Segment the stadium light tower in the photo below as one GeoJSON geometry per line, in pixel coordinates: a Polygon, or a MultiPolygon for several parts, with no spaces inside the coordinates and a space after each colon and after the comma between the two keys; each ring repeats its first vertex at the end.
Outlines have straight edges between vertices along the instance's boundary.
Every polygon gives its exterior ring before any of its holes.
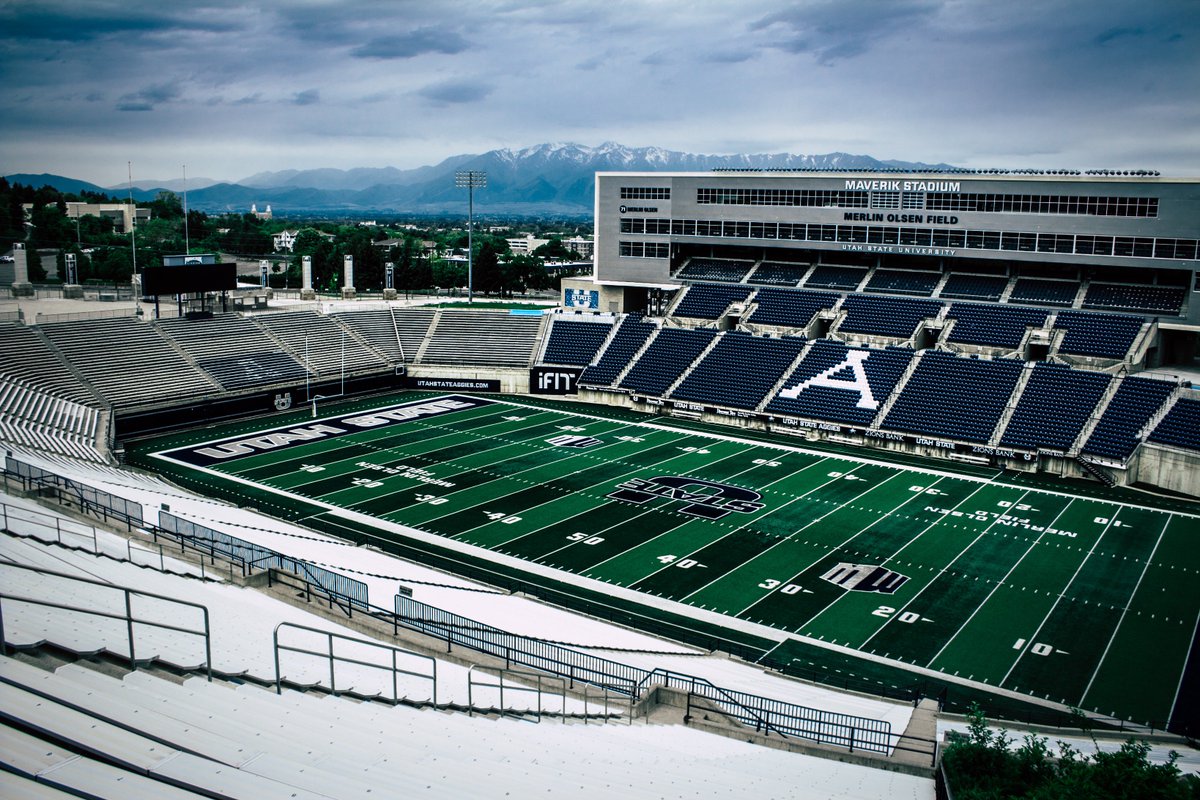
{"type": "Polygon", "coordinates": [[[468,241],[468,298],[470,304],[473,300],[473,189],[486,187],[487,181],[487,175],[486,171],[470,170],[455,172],[455,186],[461,188],[468,188],[469,198],[468,241]]]}

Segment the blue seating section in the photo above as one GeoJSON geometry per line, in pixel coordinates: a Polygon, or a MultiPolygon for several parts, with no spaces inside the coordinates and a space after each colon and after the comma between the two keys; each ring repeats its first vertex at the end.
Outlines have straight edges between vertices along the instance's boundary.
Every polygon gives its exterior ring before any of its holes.
{"type": "Polygon", "coordinates": [[[843,290],[855,290],[869,272],[867,268],[826,265],[820,265],[815,268],[804,285],[809,288],[821,288],[843,290]]]}
{"type": "Polygon", "coordinates": [[[543,363],[563,365],[586,366],[592,362],[612,329],[611,322],[589,322],[558,318],[554,318],[543,358],[543,363]]]}
{"type": "Polygon", "coordinates": [[[643,355],[632,367],[620,384],[622,388],[654,396],[662,396],[667,390],[696,359],[718,332],[712,329],[673,329],[663,328],[652,342],[643,355]]]}
{"type": "Polygon", "coordinates": [[[944,298],[999,301],[1008,282],[1008,277],[952,273],[947,280],[942,289],[940,296],[944,298]]]}
{"type": "Polygon", "coordinates": [[[1119,315],[1074,311],[1063,311],[1058,313],[1055,328],[1067,331],[1059,347],[1059,352],[1070,354],[1120,359],[1124,359],[1128,354],[1144,323],[1142,318],[1119,315]]]}
{"type": "Polygon", "coordinates": [[[1065,451],[1069,450],[1107,389],[1112,377],[1104,373],[1073,369],[1061,364],[1037,363],[1022,393],[1001,441],[1002,446],[1031,449],[1044,448],[1065,451]]]}
{"type": "Polygon", "coordinates": [[[710,403],[748,410],[755,409],[804,348],[807,340],[797,337],[776,339],[754,336],[747,333],[734,331],[725,333],[705,358],[695,368],[672,394],[672,398],[701,403],[710,403]]]}
{"type": "Polygon", "coordinates": [[[580,384],[595,386],[611,386],[613,382],[649,337],[657,328],[654,324],[645,322],[639,315],[628,315],[621,323],[612,340],[596,362],[585,369],[579,380],[580,384]]]}
{"type": "Polygon", "coordinates": [[[1200,400],[1181,397],[1159,423],[1148,438],[1150,441],[1200,451],[1200,400]]]}
{"type": "Polygon", "coordinates": [[[1123,461],[1131,455],[1138,444],[1137,434],[1167,399],[1175,387],[1171,384],[1157,380],[1135,377],[1126,377],[1122,381],[1092,433],[1083,447],[1082,452],[1123,461]]]}
{"type": "Polygon", "coordinates": [[[916,369],[884,420],[882,427],[900,431],[925,434],[985,444],[994,432],[1023,368],[1024,362],[1015,360],[983,360],[958,357],[941,351],[925,351],[916,369]]]}
{"type": "Polygon", "coordinates": [[[716,281],[734,283],[741,282],[753,266],[755,262],[723,259],[705,258],[692,258],[675,276],[680,279],[703,281],[716,281]]]}
{"type": "Polygon", "coordinates": [[[1019,346],[1028,326],[1043,327],[1049,312],[1043,310],[997,305],[985,305],[965,303],[953,303],[947,313],[947,317],[954,318],[956,322],[948,337],[948,341],[968,344],[987,345],[1012,349],[1019,346]]]}
{"type": "Polygon", "coordinates": [[[755,284],[778,286],[797,286],[809,269],[809,265],[803,264],[793,264],[778,262],[764,262],[753,273],[748,279],[748,283],[755,284]]]}
{"type": "Polygon", "coordinates": [[[853,367],[848,364],[839,371],[827,375],[822,383],[808,385],[793,398],[777,395],[766,407],[766,411],[816,419],[868,426],[891,394],[913,357],[913,351],[899,348],[876,349],[868,348],[849,348],[844,343],[832,340],[816,340],[783,386],[784,392],[846,362],[850,353],[865,354],[860,363],[873,398],[865,398],[859,390],[850,387],[856,380],[853,367]],[[847,384],[847,388],[840,388],[830,382],[847,384]],[[865,401],[873,399],[874,403],[868,406],[865,401]]]}
{"type": "Polygon", "coordinates": [[[708,319],[718,319],[731,303],[745,301],[754,290],[750,286],[697,284],[688,287],[684,296],[673,312],[674,316],[708,319]]]}
{"type": "Polygon", "coordinates": [[[838,300],[838,295],[826,292],[764,288],[759,290],[755,298],[757,307],[746,321],[754,324],[784,326],[795,328],[805,328],[820,309],[832,308],[838,300]]]}
{"type": "Polygon", "coordinates": [[[1089,287],[1082,304],[1084,308],[1108,309],[1143,313],[1180,315],[1188,289],[1182,286],[1103,284],[1092,283],[1089,287]]]}
{"type": "Polygon", "coordinates": [[[1072,306],[1079,289],[1079,284],[1075,282],[1029,278],[1020,278],[1015,282],[1013,291],[1010,295],[1009,302],[1020,303],[1035,303],[1041,305],[1068,307],[1072,306]]]}
{"type": "Polygon", "coordinates": [[[848,313],[838,330],[842,332],[858,333],[894,337],[905,339],[911,337],[919,322],[926,318],[937,316],[943,304],[936,300],[926,300],[848,295],[842,306],[848,313]]]}
{"type": "Polygon", "coordinates": [[[902,270],[876,269],[863,291],[880,293],[909,294],[927,297],[931,295],[941,278],[941,273],[902,270]]]}

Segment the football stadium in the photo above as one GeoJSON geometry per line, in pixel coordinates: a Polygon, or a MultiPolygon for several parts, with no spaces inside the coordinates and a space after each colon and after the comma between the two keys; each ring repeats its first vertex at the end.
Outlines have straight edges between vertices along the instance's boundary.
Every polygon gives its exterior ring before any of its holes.
{"type": "MultiPolygon", "coordinates": [[[[102,312],[0,322],[0,439],[5,445],[6,539],[63,541],[85,524],[124,531],[127,562],[167,559],[273,593],[362,634],[492,671],[490,684],[469,673],[458,709],[585,723],[649,716],[648,703],[678,704],[691,727],[742,738],[928,776],[942,723],[978,706],[993,718],[1029,725],[1193,739],[1200,730],[1200,501],[1200,276],[1200,181],[1141,174],[988,171],[898,172],[728,170],[698,173],[597,173],[594,273],[563,280],[560,302],[537,311],[438,307],[356,296],[348,263],[345,299],[247,302],[242,310],[171,315],[102,312]],[[715,658],[775,682],[742,684],[698,665],[715,658]],[[533,608],[561,615],[552,635],[528,627],[533,608]],[[37,523],[30,497],[70,507],[37,523]],[[623,643],[595,646],[600,622],[623,643]]],[[[3,617],[7,649],[58,649],[213,674],[214,656],[135,655],[129,606],[104,618],[130,636],[102,646],[31,608],[66,608],[76,601],[32,600],[35,567],[66,581],[48,557],[7,556],[3,617]]],[[[280,678],[280,660],[304,648],[282,644],[275,629],[273,684],[370,698],[379,692],[336,685],[334,647],[280,678]]],[[[154,295],[212,308],[206,265],[163,266],[154,295]]],[[[450,707],[439,688],[385,699],[450,707]]],[[[15,666],[4,682],[34,689],[15,666]]],[[[95,526],[85,550],[102,550],[95,526]]]]}

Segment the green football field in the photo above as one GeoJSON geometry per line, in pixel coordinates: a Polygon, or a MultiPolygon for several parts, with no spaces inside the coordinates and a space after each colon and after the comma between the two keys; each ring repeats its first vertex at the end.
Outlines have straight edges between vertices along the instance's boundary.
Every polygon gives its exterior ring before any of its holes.
{"type": "Polygon", "coordinates": [[[815,452],[804,448],[525,405],[518,400],[451,395],[332,415],[222,437],[220,431],[193,432],[188,444],[152,453],[162,471],[272,494],[279,505],[315,506],[323,531],[370,522],[379,536],[405,537],[408,528],[453,545],[588,584],[633,590],[652,605],[719,619],[778,641],[775,659],[786,658],[798,636],[884,659],[1140,723],[1164,724],[1176,710],[1200,611],[1200,518],[1194,515],[1007,484],[1002,476],[978,477],[815,452]]]}

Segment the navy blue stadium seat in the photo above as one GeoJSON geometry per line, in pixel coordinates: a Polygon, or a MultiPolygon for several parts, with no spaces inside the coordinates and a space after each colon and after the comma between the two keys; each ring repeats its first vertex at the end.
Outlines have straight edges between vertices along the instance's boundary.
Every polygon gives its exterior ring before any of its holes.
{"type": "Polygon", "coordinates": [[[1110,384],[1111,376],[1104,373],[1073,369],[1064,365],[1045,363],[1036,363],[1001,439],[1002,446],[1031,449],[1044,448],[1065,451],[1069,450],[1110,384]]]}
{"type": "Polygon", "coordinates": [[[674,316],[707,319],[718,319],[731,303],[745,301],[755,289],[742,285],[722,285],[696,284],[688,287],[683,297],[672,312],[674,316]]]}
{"type": "Polygon", "coordinates": [[[844,290],[855,290],[869,272],[867,268],[828,265],[818,265],[805,283],[805,287],[844,290]]]}
{"type": "Polygon", "coordinates": [[[709,344],[718,331],[710,329],[663,328],[643,354],[631,368],[619,386],[626,389],[653,396],[662,396],[709,344]]]}
{"type": "Polygon", "coordinates": [[[591,363],[613,327],[610,322],[582,321],[554,317],[543,359],[543,363],[563,365],[585,366],[591,363]]]}
{"type": "Polygon", "coordinates": [[[657,329],[655,325],[644,321],[640,315],[631,314],[623,319],[612,340],[594,364],[586,368],[579,379],[579,384],[594,386],[611,386],[613,382],[653,332],[657,329]]]}
{"type": "Polygon", "coordinates": [[[1124,461],[1132,454],[1139,442],[1137,437],[1138,433],[1167,399],[1175,388],[1172,384],[1157,380],[1137,377],[1126,377],[1122,381],[1092,433],[1082,448],[1082,452],[1124,461]]]}
{"type": "Polygon", "coordinates": [[[783,389],[766,407],[766,411],[808,418],[868,426],[888,398],[913,357],[913,350],[898,348],[851,348],[842,342],[817,339],[783,385],[783,389]],[[857,378],[855,365],[865,376],[870,393],[869,398],[854,386],[857,378]],[[845,366],[831,373],[839,365],[845,366]]]}
{"type": "Polygon", "coordinates": [[[1037,304],[1064,307],[1070,307],[1073,303],[1078,292],[1079,286],[1078,282],[1030,278],[1019,278],[1015,283],[1008,302],[1017,303],[1033,303],[1037,304]]]}
{"type": "Polygon", "coordinates": [[[906,339],[912,336],[919,322],[924,319],[937,316],[943,304],[936,300],[925,300],[855,295],[848,295],[843,303],[842,308],[849,312],[837,331],[894,337],[906,339]]]}
{"type": "Polygon", "coordinates": [[[925,351],[913,374],[898,397],[880,427],[894,430],[932,435],[984,444],[990,440],[1023,369],[1024,362],[1010,359],[984,360],[962,357],[939,351],[925,351]]]}
{"type": "Polygon", "coordinates": [[[862,291],[889,294],[909,294],[929,297],[941,279],[941,273],[879,268],[875,271],[862,291]]]}
{"type": "Polygon", "coordinates": [[[952,273],[943,286],[940,296],[944,298],[998,301],[1001,297],[1009,279],[1003,276],[994,276],[952,273]]]}
{"type": "Polygon", "coordinates": [[[693,257],[675,276],[680,279],[703,281],[714,281],[736,283],[744,279],[753,266],[755,262],[736,260],[693,257]]]}
{"type": "Polygon", "coordinates": [[[1200,450],[1200,400],[1188,398],[1180,398],[1155,428],[1148,438],[1150,441],[1193,450],[1200,450]]]}
{"type": "Polygon", "coordinates": [[[1082,304],[1084,308],[1107,309],[1142,313],[1180,315],[1188,290],[1183,286],[1108,284],[1091,283],[1082,304]]]}
{"type": "Polygon", "coordinates": [[[700,403],[709,403],[743,409],[754,409],[761,403],[766,394],[779,380],[805,346],[806,340],[797,336],[778,339],[755,336],[744,332],[732,331],[724,334],[708,354],[672,393],[670,397],[700,403]]]}
{"type": "Polygon", "coordinates": [[[1119,359],[1124,359],[1129,353],[1145,321],[1139,317],[1076,311],[1063,311],[1058,313],[1054,328],[1067,330],[1059,347],[1059,352],[1070,354],[1119,359]]]}
{"type": "Polygon", "coordinates": [[[806,264],[795,264],[765,261],[748,277],[748,283],[755,284],[777,286],[797,286],[803,278],[810,266],[806,264]]]}
{"type": "Polygon", "coordinates": [[[954,303],[948,308],[947,317],[957,320],[947,340],[953,342],[1014,348],[1019,346],[1028,327],[1043,327],[1049,312],[1043,310],[997,305],[988,305],[964,303],[954,303]]]}
{"type": "Polygon", "coordinates": [[[838,295],[826,292],[764,288],[758,291],[755,301],[758,305],[746,321],[754,324],[782,326],[796,328],[806,327],[818,310],[832,308],[838,300],[838,295]]]}

